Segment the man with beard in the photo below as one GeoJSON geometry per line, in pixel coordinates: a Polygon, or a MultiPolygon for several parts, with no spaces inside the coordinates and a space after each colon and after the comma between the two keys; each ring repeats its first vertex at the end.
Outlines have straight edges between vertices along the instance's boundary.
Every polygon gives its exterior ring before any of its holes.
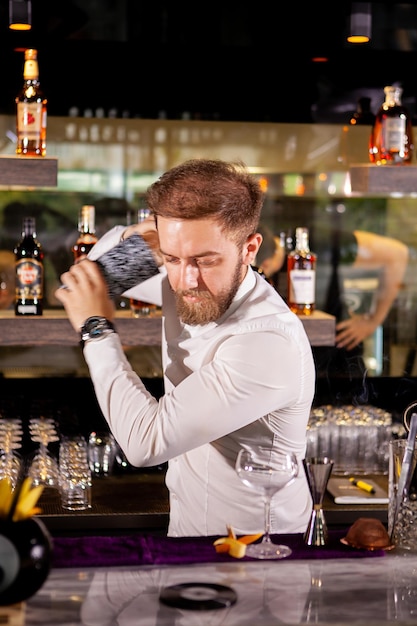
{"type": "Polygon", "coordinates": [[[263,238],[257,229],[264,198],[258,182],[241,165],[217,160],[193,159],[166,171],[147,191],[146,202],[154,217],[135,226],[113,228],[97,243],[86,259],[61,276],[64,289],[56,290],[74,328],[81,331],[85,355],[100,406],[112,432],[130,463],[140,468],[168,462],[166,481],[170,494],[169,536],[222,535],[230,524],[237,534],[256,533],[263,528],[263,493],[242,484],[234,468],[239,449],[252,443],[296,454],[301,471],[293,482],[273,497],[270,518],[272,533],[304,532],[311,515],[311,499],[302,464],[306,448],[306,429],[315,388],[315,370],[310,345],[302,324],[267,281],[251,268],[263,238]],[[137,282],[149,277],[124,295],[161,304],[163,316],[162,356],[164,372],[164,395],[158,400],[148,392],[126,358],[113,323],[114,306],[97,260],[124,240],[140,233],[137,252],[145,269],[137,282]]]}

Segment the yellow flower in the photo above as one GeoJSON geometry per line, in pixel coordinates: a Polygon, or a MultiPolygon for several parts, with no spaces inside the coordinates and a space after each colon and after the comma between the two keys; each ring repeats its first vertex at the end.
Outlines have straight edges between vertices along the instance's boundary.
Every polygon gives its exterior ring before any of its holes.
{"type": "Polygon", "coordinates": [[[7,477],[0,480],[0,518],[6,518],[10,510],[13,500],[13,492],[11,483],[10,479],[7,477]]]}
{"type": "Polygon", "coordinates": [[[44,486],[40,485],[32,487],[32,479],[28,477],[24,479],[22,483],[14,491],[10,479],[7,477],[0,480],[0,518],[9,518],[14,522],[29,518],[41,512],[40,508],[35,506],[43,490],[44,486]]]}

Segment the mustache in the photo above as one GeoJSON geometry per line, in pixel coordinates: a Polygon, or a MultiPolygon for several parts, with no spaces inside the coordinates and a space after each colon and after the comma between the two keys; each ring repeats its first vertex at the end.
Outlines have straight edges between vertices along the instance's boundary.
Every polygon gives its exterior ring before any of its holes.
{"type": "Polygon", "coordinates": [[[194,289],[190,289],[188,290],[179,290],[175,293],[178,297],[197,296],[200,298],[207,299],[207,300],[212,298],[211,294],[209,291],[205,290],[194,289]]]}

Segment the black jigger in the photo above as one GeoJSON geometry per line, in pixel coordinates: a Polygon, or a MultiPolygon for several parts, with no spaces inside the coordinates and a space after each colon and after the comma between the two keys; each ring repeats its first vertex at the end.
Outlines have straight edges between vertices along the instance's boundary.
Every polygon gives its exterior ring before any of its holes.
{"type": "Polygon", "coordinates": [[[303,463],[313,502],[313,508],[309,523],[304,535],[304,540],[307,545],[314,546],[323,546],[327,543],[328,535],[327,526],[322,506],[323,500],[327,485],[334,463],[334,461],[328,457],[308,457],[303,459],[303,463]]]}

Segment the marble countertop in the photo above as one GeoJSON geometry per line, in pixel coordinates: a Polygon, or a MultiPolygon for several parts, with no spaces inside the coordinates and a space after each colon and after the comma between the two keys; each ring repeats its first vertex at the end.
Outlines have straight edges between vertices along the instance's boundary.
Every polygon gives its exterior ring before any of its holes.
{"type": "Polygon", "coordinates": [[[291,561],[241,561],[233,559],[229,562],[200,564],[98,568],[54,568],[42,588],[21,606],[21,621],[12,622],[17,624],[50,626],[152,626],[203,626],[207,625],[226,626],[270,626],[277,624],[324,624],[331,626],[355,623],[355,626],[393,624],[399,625],[415,624],[417,619],[417,554],[399,553],[395,550],[379,558],[341,559],[318,559],[291,561]],[[191,582],[211,583],[231,587],[237,594],[237,601],[232,607],[201,611],[173,608],[160,603],[159,594],[164,587],[191,582]]]}

